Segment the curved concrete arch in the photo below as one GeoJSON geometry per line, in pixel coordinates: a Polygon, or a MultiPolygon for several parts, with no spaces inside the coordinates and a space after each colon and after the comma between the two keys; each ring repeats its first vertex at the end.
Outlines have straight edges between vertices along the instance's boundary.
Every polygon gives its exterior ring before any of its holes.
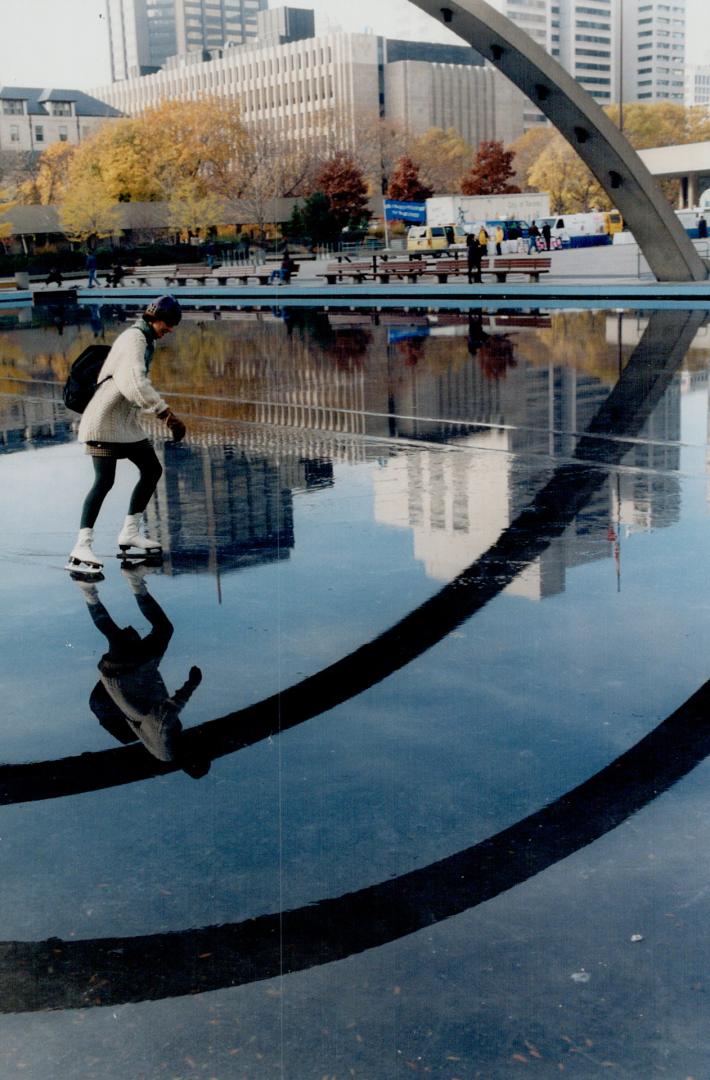
{"type": "Polygon", "coordinates": [[[437,0],[410,0],[417,6],[469,43],[537,105],[578,153],[621,212],[657,279],[661,281],[700,281],[708,278],[708,266],[699,256],[654,178],[625,138],[590,95],[542,47],[484,0],[437,0]]]}

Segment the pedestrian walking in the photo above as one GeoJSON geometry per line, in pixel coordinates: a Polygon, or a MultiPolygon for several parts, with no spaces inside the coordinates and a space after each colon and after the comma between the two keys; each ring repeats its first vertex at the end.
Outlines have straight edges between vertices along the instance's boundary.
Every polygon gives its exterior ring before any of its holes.
{"type": "Polygon", "coordinates": [[[95,254],[93,251],[89,251],[86,256],[85,267],[88,273],[88,288],[93,288],[98,286],[97,273],[97,259],[95,254]]]}
{"type": "Polygon", "coordinates": [[[93,575],[100,573],[103,563],[92,552],[93,529],[101,507],[115,480],[117,460],[126,458],[139,469],[139,478],[130,498],[127,516],[117,541],[121,556],[127,558],[161,555],[160,543],[140,535],[141,518],[162,473],[162,467],[138,419],[140,411],[150,413],[164,421],[174,441],[179,441],[185,436],[185,426],[173,413],[150,381],[149,372],[156,341],[170,333],[181,321],[181,305],[171,296],[161,296],[147,306],[141,318],[117,337],[99,373],[96,390],[83,414],[77,435],[94,462],[94,482],[83,504],[78,538],[67,563],[66,570],[93,575]]]}
{"type": "Polygon", "coordinates": [[[504,230],[500,224],[496,226],[494,237],[496,249],[496,254],[501,256],[502,252],[502,243],[505,238],[504,230]]]}
{"type": "Polygon", "coordinates": [[[542,236],[544,241],[545,249],[549,252],[551,249],[551,228],[549,222],[544,222],[542,228],[542,236]]]}
{"type": "Polygon", "coordinates": [[[703,214],[701,214],[698,220],[698,236],[701,240],[707,238],[708,234],[707,221],[703,214]]]}
{"type": "Polygon", "coordinates": [[[537,252],[537,241],[540,236],[540,231],[533,219],[528,232],[528,254],[535,253],[537,252]]]}

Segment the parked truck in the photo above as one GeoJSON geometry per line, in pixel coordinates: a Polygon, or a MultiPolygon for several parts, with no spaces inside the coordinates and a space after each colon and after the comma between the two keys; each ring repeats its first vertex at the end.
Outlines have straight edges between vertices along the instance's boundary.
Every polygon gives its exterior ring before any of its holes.
{"type": "Polygon", "coordinates": [[[426,199],[426,217],[428,226],[460,226],[466,231],[470,231],[477,224],[489,221],[516,219],[529,222],[550,216],[549,193],[519,193],[518,194],[475,196],[453,195],[437,196],[426,199]]]}

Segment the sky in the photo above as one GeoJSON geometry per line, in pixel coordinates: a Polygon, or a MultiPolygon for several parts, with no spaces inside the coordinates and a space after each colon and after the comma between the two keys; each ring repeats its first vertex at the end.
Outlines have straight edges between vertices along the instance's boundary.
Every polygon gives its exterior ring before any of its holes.
{"type": "MultiPolygon", "coordinates": [[[[110,81],[105,7],[104,0],[0,0],[0,85],[59,87],[85,89],[100,86],[110,81]]],[[[340,28],[350,31],[370,30],[384,36],[426,40],[457,40],[432,19],[418,10],[406,0],[292,0],[293,6],[312,6],[316,12],[317,30],[340,28]]],[[[688,20],[688,61],[692,63],[710,63],[710,38],[707,15],[709,0],[687,0],[688,20]]],[[[280,6],[281,0],[271,0],[272,6],[280,6]]]]}

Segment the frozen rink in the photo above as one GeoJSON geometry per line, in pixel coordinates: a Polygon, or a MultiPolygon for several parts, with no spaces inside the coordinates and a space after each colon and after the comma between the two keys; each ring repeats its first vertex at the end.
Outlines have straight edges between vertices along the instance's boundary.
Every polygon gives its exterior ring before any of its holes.
{"type": "MultiPolygon", "coordinates": [[[[152,379],[189,426],[186,442],[172,446],[151,428],[164,473],[147,517],[166,558],[144,574],[122,572],[114,545],[134,476],[126,462],[98,520],[95,548],[107,565],[95,591],[71,580],[63,568],[92,471],[60,399],[68,365],[86,343],[112,340],[131,313],[97,306],[57,321],[5,315],[0,330],[2,520],[0,666],[5,721],[0,786],[0,853],[3,923],[0,940],[0,1077],[33,1080],[277,1080],[541,1077],[704,1078],[710,1054],[707,1012],[710,899],[710,629],[707,312],[582,311],[381,313],[315,311],[189,313],[172,339],[158,347],[152,379]],[[98,687],[110,626],[163,635],[156,664],[139,672],[146,719],[129,725],[98,687]],[[181,730],[161,728],[162,707],[180,688],[181,730]]],[[[123,657],[112,670],[125,689],[138,670],[123,657]]]]}

